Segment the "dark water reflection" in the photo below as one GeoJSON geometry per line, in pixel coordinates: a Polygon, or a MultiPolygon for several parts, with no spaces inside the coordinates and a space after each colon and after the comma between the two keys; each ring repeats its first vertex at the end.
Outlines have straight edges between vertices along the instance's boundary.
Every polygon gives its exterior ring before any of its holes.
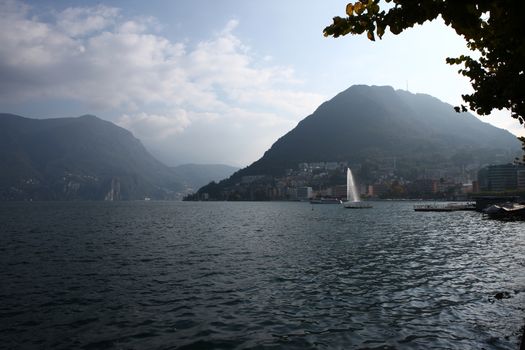
{"type": "Polygon", "coordinates": [[[133,203],[13,203],[0,205],[0,338],[4,348],[102,349],[289,348],[516,349],[525,317],[525,223],[484,220],[475,212],[437,213],[415,213],[409,203],[382,202],[370,210],[347,210],[335,205],[312,205],[300,203],[202,203],[137,202],[133,203]],[[502,300],[494,297],[499,292],[508,292],[502,300]]]}

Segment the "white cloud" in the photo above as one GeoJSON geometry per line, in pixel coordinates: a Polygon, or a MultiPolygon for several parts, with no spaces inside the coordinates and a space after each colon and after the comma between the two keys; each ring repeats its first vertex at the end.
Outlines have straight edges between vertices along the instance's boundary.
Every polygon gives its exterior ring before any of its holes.
{"type": "Polygon", "coordinates": [[[30,10],[30,6],[15,0],[4,0],[0,2],[0,13],[2,13],[4,17],[12,19],[17,18],[25,18],[30,10]]]}
{"type": "MultiPolygon", "coordinates": [[[[300,119],[311,112],[324,98],[318,94],[301,91],[301,81],[296,78],[292,68],[273,65],[267,56],[258,57],[233,33],[240,23],[233,19],[208,39],[197,43],[173,41],[157,33],[159,25],[153,18],[124,18],[119,9],[102,5],[91,7],[76,7],[49,14],[34,14],[29,6],[9,0],[0,1],[0,9],[4,10],[0,23],[0,103],[30,103],[36,100],[66,100],[83,103],[93,109],[122,116],[116,122],[133,131],[139,136],[159,142],[171,138],[169,145],[175,147],[181,134],[196,121],[194,128],[205,123],[212,123],[216,129],[236,127],[250,131],[252,138],[266,139],[264,145],[250,146],[237,151],[248,153],[252,159],[262,154],[272,141],[266,140],[268,134],[280,136],[291,128],[300,119]]],[[[232,138],[218,142],[236,142],[232,138]]]]}
{"type": "MultiPolygon", "coordinates": [[[[76,55],[79,51],[81,46],[64,33],[58,32],[49,25],[43,22],[40,22],[25,18],[24,14],[29,10],[23,7],[18,7],[19,12],[16,12],[17,7],[10,7],[9,2],[0,6],[0,8],[10,8],[10,11],[0,17],[0,69],[3,77],[7,70],[13,70],[20,76],[33,74],[35,70],[45,70],[40,73],[45,74],[48,67],[58,64],[63,62],[64,57],[76,55]]],[[[15,74],[12,74],[7,77],[16,79],[15,74]]],[[[1,84],[6,84],[10,81],[6,81],[1,84]]]]}
{"type": "Polygon", "coordinates": [[[180,109],[175,111],[170,115],[163,115],[140,113],[132,116],[125,114],[117,121],[119,125],[131,130],[136,130],[139,137],[146,139],[163,139],[170,136],[175,135],[183,131],[191,123],[185,110],[180,109]]]}
{"type": "Polygon", "coordinates": [[[85,35],[108,28],[110,26],[114,25],[118,18],[119,13],[119,9],[105,6],[103,5],[97,5],[99,6],[89,8],[83,7],[69,8],[57,14],[57,25],[58,29],[70,36],[75,37],[85,35]]]}

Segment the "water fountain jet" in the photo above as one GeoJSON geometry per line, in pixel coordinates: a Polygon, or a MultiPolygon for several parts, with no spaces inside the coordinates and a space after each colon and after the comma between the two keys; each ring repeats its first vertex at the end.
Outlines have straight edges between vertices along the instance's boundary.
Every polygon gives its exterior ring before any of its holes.
{"type": "Polygon", "coordinates": [[[345,208],[354,209],[372,208],[372,206],[361,201],[354,179],[351,169],[347,167],[347,197],[346,202],[341,202],[345,208]]]}

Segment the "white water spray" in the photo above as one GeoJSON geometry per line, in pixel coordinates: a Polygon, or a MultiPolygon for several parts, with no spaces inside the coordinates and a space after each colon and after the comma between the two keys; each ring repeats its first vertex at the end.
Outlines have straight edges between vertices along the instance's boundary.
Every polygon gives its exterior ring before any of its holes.
{"type": "Polygon", "coordinates": [[[350,202],[360,202],[361,200],[354,181],[353,175],[350,168],[347,168],[347,201],[350,202]]]}

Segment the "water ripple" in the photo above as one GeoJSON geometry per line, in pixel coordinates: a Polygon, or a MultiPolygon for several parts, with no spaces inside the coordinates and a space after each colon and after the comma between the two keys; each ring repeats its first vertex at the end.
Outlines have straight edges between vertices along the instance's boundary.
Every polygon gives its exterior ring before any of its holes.
{"type": "Polygon", "coordinates": [[[104,349],[249,349],[254,348],[329,349],[516,349],[525,313],[525,232],[523,222],[504,223],[484,220],[476,213],[414,213],[410,203],[375,203],[373,211],[348,211],[336,206],[311,206],[300,203],[207,203],[132,202],[126,203],[0,203],[0,336],[5,348],[104,349]]]}

